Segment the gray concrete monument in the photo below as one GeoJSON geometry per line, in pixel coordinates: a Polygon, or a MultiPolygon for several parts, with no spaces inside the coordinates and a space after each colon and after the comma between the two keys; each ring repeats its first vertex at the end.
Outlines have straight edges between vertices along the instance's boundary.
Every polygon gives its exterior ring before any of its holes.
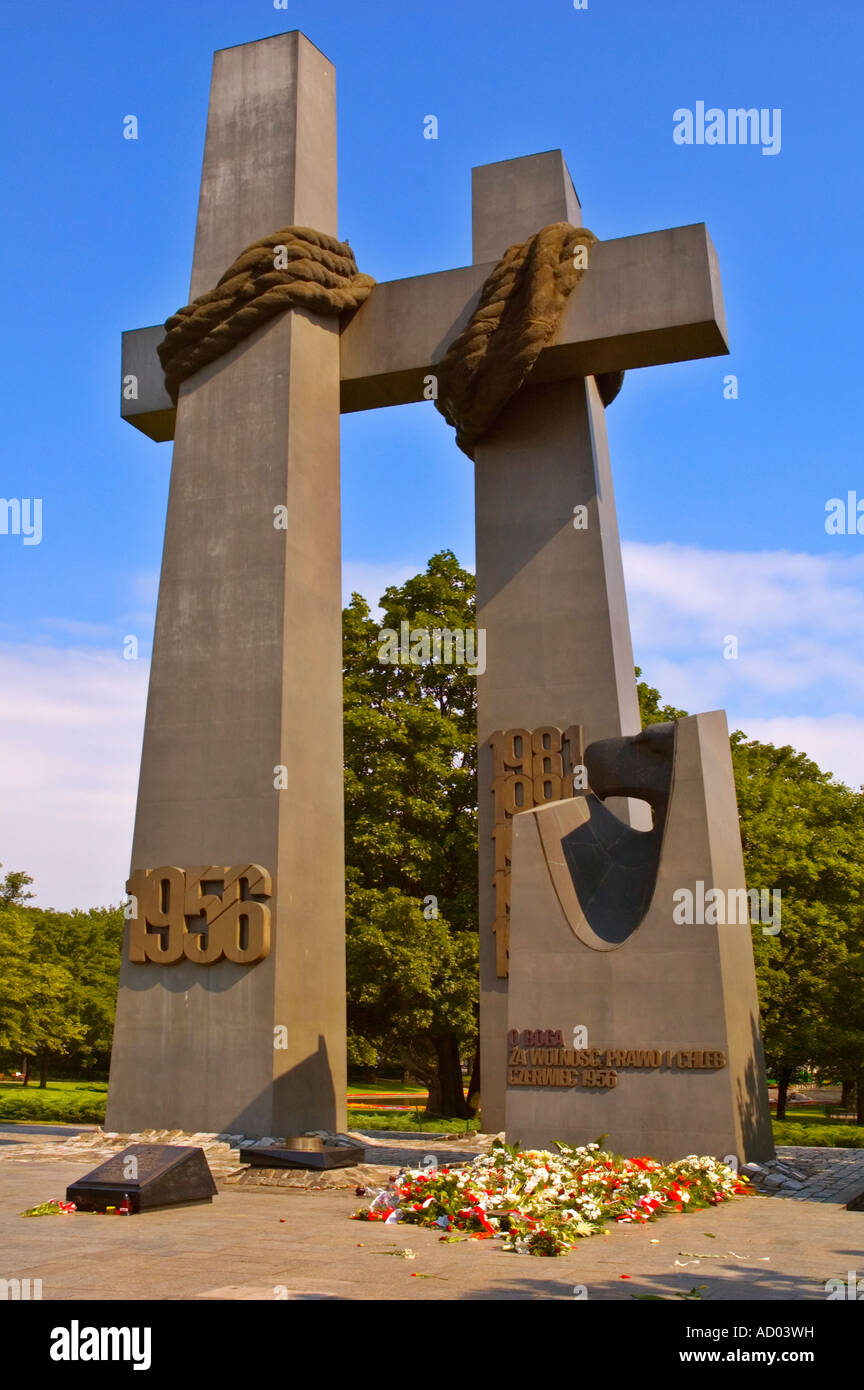
{"type": "Polygon", "coordinates": [[[750,1161],[774,1156],[760,1033],[751,936],[751,905],[745,882],[727,724],[722,711],[649,727],[634,737],[606,740],[590,745],[584,755],[591,791],[515,815],[513,826],[506,1126],[508,1137],[530,1147],[551,1148],[556,1140],[582,1145],[606,1133],[611,1150],[671,1160],[693,1152],[750,1161]],[[615,794],[641,797],[654,816],[650,830],[632,829],[606,803],[615,794]]]}
{"type": "MultiPolygon", "coordinates": [[[[338,664],[338,413],[424,400],[438,364],[470,319],[489,273],[505,249],[554,221],[581,225],[581,208],[560,150],[475,168],[472,266],[377,285],[361,308],[341,324],[292,309],[192,377],[172,404],[156,357],[162,326],[124,333],[122,415],[154,440],[176,440],[130,890],[145,903],[125,949],[109,1108],[115,1129],[153,1123],[280,1134],[337,1121],[344,1092],[341,799],[338,664]],[[274,1052],[268,1038],[280,1023],[289,1029],[286,1052],[274,1052]],[[272,789],[276,765],[289,769],[291,792],[272,789]],[[276,504],[288,505],[288,532],[271,527],[276,504]]],[[[478,623],[487,633],[487,671],[479,678],[481,1031],[483,1124],[496,1131],[505,1124],[512,825],[522,810],[572,795],[586,744],[638,733],[639,718],[604,415],[603,375],[728,351],[716,254],[703,224],[596,243],[587,269],[524,385],[475,449],[478,623]]],[[[216,54],[191,293],[209,289],[244,246],[290,222],[336,233],[333,69],[309,42],[295,32],[216,54]]],[[[652,824],[643,799],[622,794],[609,807],[634,829],[652,824]]]]}
{"type": "MultiPolygon", "coordinates": [[[[182,386],[172,431],[175,441],[129,886],[138,911],[124,945],[107,1114],[108,1127],[122,1132],[157,1127],[281,1136],[315,1128],[344,1128],[346,1099],[339,443],[339,322],[294,310],[276,318],[182,386]],[[275,526],[277,507],[285,508],[286,527],[275,526]]],[[[331,63],[302,35],[293,33],[215,53],[190,297],[211,288],[241,249],[266,232],[295,222],[337,232],[335,75],[331,63]]],[[[143,394],[158,378],[145,368],[138,386],[143,394]]]]}

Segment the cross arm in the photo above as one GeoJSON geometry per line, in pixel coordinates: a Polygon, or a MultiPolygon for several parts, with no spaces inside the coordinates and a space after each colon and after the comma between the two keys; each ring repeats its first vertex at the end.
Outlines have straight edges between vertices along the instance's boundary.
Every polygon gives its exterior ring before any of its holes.
{"type": "MultiPolygon", "coordinates": [[[[729,351],[717,255],[704,223],[600,242],[592,252],[589,269],[568,303],[557,332],[538,358],[531,379],[537,383],[725,354],[729,351]]],[[[379,284],[341,334],[341,409],[344,413],[418,401],[424,398],[424,382],[475,309],[481,289],[493,262],[379,284]]],[[[173,439],[174,406],[164,389],[156,349],[164,330],[160,326],[124,333],[122,416],[153,439],[173,439]],[[135,378],[136,399],[128,396],[130,376],[135,378]]]]}
{"type": "MultiPolygon", "coordinates": [[[[717,255],[704,224],[692,225],[598,243],[591,254],[589,268],[568,303],[557,332],[535,363],[531,381],[537,383],[723,354],[729,352],[717,255]]],[[[341,405],[343,413],[423,399],[423,381],[470,318],[493,262],[446,272],[380,284],[343,331],[341,343],[341,405]]]]}

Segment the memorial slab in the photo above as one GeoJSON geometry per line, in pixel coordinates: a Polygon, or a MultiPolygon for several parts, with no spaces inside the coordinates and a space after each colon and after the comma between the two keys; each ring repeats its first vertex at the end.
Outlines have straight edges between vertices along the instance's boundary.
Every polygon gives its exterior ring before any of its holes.
{"type": "Polygon", "coordinates": [[[66,1200],[74,1203],[79,1211],[105,1213],[109,1208],[120,1209],[124,1206],[129,1215],[170,1207],[185,1206],[212,1201],[217,1188],[202,1149],[198,1147],[140,1144],[128,1146],[67,1187],[66,1200]]]}

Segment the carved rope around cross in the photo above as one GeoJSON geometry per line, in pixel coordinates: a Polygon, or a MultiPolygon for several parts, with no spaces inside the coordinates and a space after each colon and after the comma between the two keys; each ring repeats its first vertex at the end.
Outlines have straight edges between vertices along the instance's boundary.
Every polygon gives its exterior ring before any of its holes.
{"type": "MultiPolygon", "coordinates": [[[[484,282],[474,314],[437,365],[437,408],[455,429],[458,446],[472,459],[475,444],[490,430],[507,403],[523,385],[560,322],[567,300],[582,278],[597,239],[590,230],[559,221],[544,227],[524,242],[509,247],[484,282]]],[[[176,405],[181,384],[204,366],[216,360],[276,314],[295,307],[328,316],[349,315],[369,297],[376,281],[358,270],[351,246],[308,227],[288,226],[251,244],[231,265],[216,285],[166,320],[166,335],[158,349],[167,391],[176,405]]],[[[596,377],[603,405],[608,405],[620,389],[624,372],[612,372],[596,377]]]]}

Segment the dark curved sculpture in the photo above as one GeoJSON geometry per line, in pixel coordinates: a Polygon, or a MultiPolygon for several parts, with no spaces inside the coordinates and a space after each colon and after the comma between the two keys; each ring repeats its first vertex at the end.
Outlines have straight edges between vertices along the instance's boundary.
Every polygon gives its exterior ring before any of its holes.
{"type": "Polygon", "coordinates": [[[598,741],[588,746],[584,756],[590,791],[583,797],[580,823],[558,838],[558,853],[550,842],[556,831],[551,817],[544,820],[539,829],[557,893],[574,932],[597,950],[612,949],[624,943],[640,925],[650,906],[655,889],[673,777],[676,727],[672,722],[650,726],[639,735],[598,741]],[[638,798],[651,804],[654,824],[650,831],[631,828],[602,803],[611,796],[638,798]]]}

